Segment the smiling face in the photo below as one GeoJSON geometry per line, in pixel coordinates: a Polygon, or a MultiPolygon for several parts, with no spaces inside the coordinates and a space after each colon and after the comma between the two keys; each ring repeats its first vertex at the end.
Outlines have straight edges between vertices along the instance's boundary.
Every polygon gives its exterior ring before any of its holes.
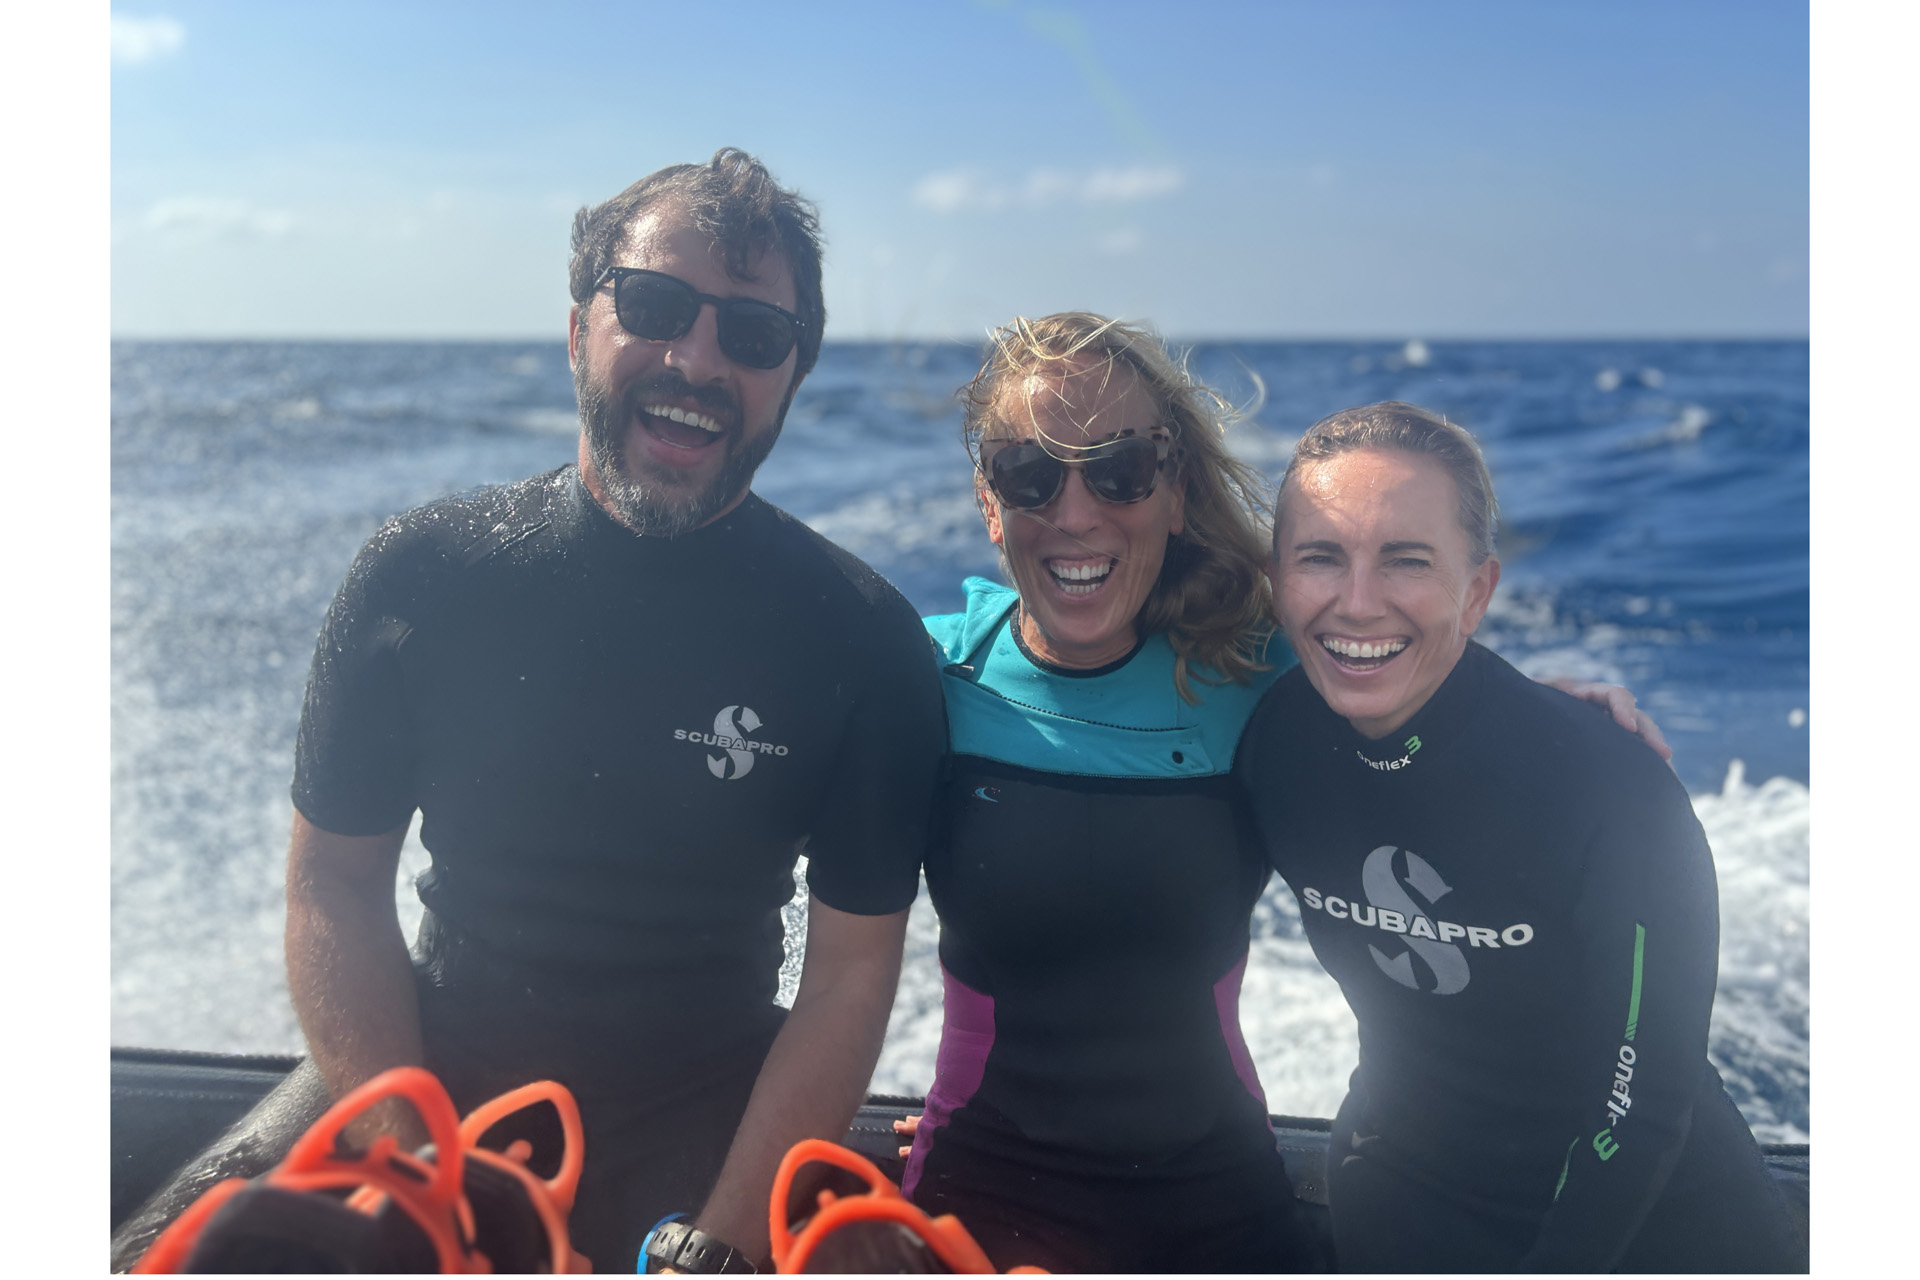
{"type": "MultiPolygon", "coordinates": [[[[1162,471],[1150,496],[1132,504],[1106,503],[1089,492],[1078,465],[1071,465],[1060,493],[1045,507],[1030,511],[1004,507],[987,488],[980,491],[990,539],[1002,549],[1022,601],[1022,638],[1033,655],[1064,669],[1093,669],[1124,657],[1137,643],[1136,620],[1159,576],[1169,537],[1182,531],[1183,486],[1162,471]]],[[[1066,447],[1098,444],[1129,428],[1143,436],[1159,424],[1160,408],[1131,371],[1102,364],[1014,378],[998,401],[985,439],[1044,439],[1066,447]]]]}
{"type": "MultiPolygon", "coordinates": [[[[626,332],[616,317],[610,282],[570,315],[569,347],[583,423],[579,460],[584,482],[597,501],[616,519],[643,535],[674,536],[711,522],[737,506],[776,439],[797,379],[794,352],[775,370],[753,369],[731,360],[718,346],[716,309],[703,304],[691,330],[679,338],[653,342],[626,332]]],[[[709,295],[759,299],[793,311],[797,305],[791,272],[779,252],[764,253],[752,264],[750,280],[731,277],[717,244],[670,202],[649,210],[636,220],[614,264],[666,273],[709,295]]]]}
{"type": "Polygon", "coordinates": [[[1466,535],[1459,524],[1458,488],[1442,464],[1425,454],[1360,448],[1302,467],[1286,484],[1271,566],[1275,612],[1313,685],[1332,708],[1368,738],[1381,738],[1397,730],[1423,706],[1446,678],[1481,620],[1500,575],[1497,558],[1471,565],[1466,535]]]}

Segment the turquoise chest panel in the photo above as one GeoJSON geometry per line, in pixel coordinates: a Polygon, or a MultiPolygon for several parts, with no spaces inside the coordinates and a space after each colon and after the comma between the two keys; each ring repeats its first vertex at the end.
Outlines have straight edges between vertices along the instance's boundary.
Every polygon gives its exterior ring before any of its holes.
{"type": "Polygon", "coordinates": [[[1163,635],[1151,636],[1120,669],[1093,677],[1064,676],[1036,666],[1019,649],[1006,622],[1018,597],[1012,590],[980,578],[966,580],[967,611],[923,620],[947,657],[943,678],[952,751],[1048,772],[1088,776],[1156,778],[1202,777],[1228,771],[1242,729],[1259,699],[1280,671],[1258,672],[1251,684],[1190,682],[1202,699],[1196,707],[1181,698],[1173,680],[1175,653],[1163,635]]]}

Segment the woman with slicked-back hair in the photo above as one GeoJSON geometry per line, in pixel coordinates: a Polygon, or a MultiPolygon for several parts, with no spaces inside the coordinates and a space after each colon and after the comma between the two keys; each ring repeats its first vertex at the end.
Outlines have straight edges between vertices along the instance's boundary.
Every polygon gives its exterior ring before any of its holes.
{"type": "Polygon", "coordinates": [[[1653,753],[1590,708],[1526,678],[1472,639],[1500,580],[1494,488],[1473,437],[1434,412],[1387,401],[1333,414],[1302,436],[1280,490],[1272,566],[1275,615],[1302,664],[1278,682],[1249,724],[1235,763],[1272,862],[1298,894],[1307,938],[1358,1018],[1360,1061],[1333,1127],[1327,1170],[1331,1224],[1342,1271],[1804,1271],[1807,1260],[1752,1137],[1706,1054],[1717,967],[1717,901],[1711,852],[1681,784],[1653,753]]]}

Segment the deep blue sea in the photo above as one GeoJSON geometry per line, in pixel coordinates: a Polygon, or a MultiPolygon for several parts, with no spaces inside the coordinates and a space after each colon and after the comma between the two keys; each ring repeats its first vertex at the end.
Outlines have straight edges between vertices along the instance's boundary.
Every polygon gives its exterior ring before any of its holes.
{"type": "MultiPolygon", "coordinates": [[[[354,551],[385,517],[443,494],[543,472],[574,457],[577,422],[563,344],[120,343],[112,353],[112,1031],[114,1043],[259,1052],[299,1048],[279,957],[289,775],[304,678],[318,625],[354,551]]],[[[1808,348],[1805,342],[1623,342],[1207,343],[1191,350],[1191,368],[1238,405],[1259,405],[1231,434],[1238,453],[1277,478],[1300,431],[1328,411],[1392,397],[1426,405],[1471,428],[1483,442],[1503,509],[1503,580],[1481,638],[1528,672],[1597,676],[1629,685],[1660,721],[1716,853],[1723,938],[1711,1054],[1762,1139],[1804,1140],[1808,1130],[1808,348]]],[[[964,575],[998,571],[974,507],[953,392],[972,375],[980,353],[961,345],[827,345],[755,489],[871,563],[927,614],[957,609],[964,575]]],[[[1241,1010],[1272,1107],[1297,1114],[1332,1114],[1357,1052],[1350,1014],[1304,944],[1292,895],[1276,881],[1262,902],[1241,1010]]],[[[911,924],[907,967],[875,1088],[921,1092],[930,1080],[940,1012],[934,924],[923,897],[911,924]]],[[[398,890],[407,927],[419,918],[410,883],[426,854],[410,839],[398,890]]]]}

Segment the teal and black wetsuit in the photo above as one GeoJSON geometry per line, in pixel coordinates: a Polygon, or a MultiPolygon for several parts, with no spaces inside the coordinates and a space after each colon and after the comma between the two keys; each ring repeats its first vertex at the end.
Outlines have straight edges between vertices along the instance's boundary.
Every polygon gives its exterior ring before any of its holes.
{"type": "Polygon", "coordinates": [[[1269,875],[1227,773],[1241,728],[1270,675],[1252,685],[1194,683],[1201,705],[1184,703],[1173,682],[1174,653],[1164,637],[1149,638],[1124,660],[1100,671],[1068,672],[1038,664],[1018,645],[1013,591],[970,578],[966,613],[925,620],[947,657],[944,677],[952,757],[944,794],[946,832],[925,870],[940,921],[946,1019],[935,1079],[905,1179],[906,1191],[929,1212],[955,1212],[1001,1267],[1030,1262],[1060,1271],[1293,1269],[1309,1256],[1236,1013],[1251,911],[1269,875]]]}
{"type": "Polygon", "coordinates": [[[1773,1192],[1759,1151],[1706,1055],[1717,958],[1717,900],[1711,853],[1681,785],[1657,756],[1595,709],[1528,679],[1473,643],[1430,702],[1387,741],[1364,740],[1295,670],[1276,685],[1251,721],[1236,761],[1274,865],[1295,890],[1314,953],[1341,985],[1359,1023],[1360,1061],[1335,1126],[1329,1165],[1331,1210],[1342,1270],[1805,1270],[1805,1253],[1773,1192]]]}

